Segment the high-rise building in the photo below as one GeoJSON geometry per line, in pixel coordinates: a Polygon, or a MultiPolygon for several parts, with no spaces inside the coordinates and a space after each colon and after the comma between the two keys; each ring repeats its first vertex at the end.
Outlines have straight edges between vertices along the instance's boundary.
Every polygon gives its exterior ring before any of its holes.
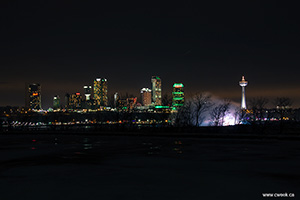
{"type": "Polygon", "coordinates": [[[85,84],[84,89],[85,100],[88,101],[92,98],[90,98],[91,96],[92,90],[92,86],[90,85],[86,85],[85,84]]]}
{"type": "Polygon", "coordinates": [[[64,106],[67,110],[69,107],[69,103],[70,95],[71,94],[67,93],[65,95],[64,101],[65,99],[65,106],[64,106]]]}
{"type": "Polygon", "coordinates": [[[91,99],[92,91],[92,86],[90,85],[84,85],[84,95],[85,97],[82,101],[82,105],[80,106],[84,109],[85,109],[89,110],[93,108],[94,102],[92,98],[91,99]]]}
{"type": "Polygon", "coordinates": [[[118,106],[120,97],[118,93],[116,92],[114,95],[114,107],[117,108],[118,106]]]}
{"type": "Polygon", "coordinates": [[[161,93],[162,95],[161,85],[161,81],[160,77],[156,76],[152,76],[151,80],[152,84],[152,103],[157,106],[161,105],[162,103],[162,97],[161,93]]]}
{"type": "Polygon", "coordinates": [[[60,108],[60,99],[59,95],[57,95],[53,97],[53,109],[56,110],[60,108]]]}
{"type": "Polygon", "coordinates": [[[119,98],[118,103],[116,108],[119,110],[124,110],[122,111],[127,110],[128,110],[128,104],[127,99],[120,99],[119,98]]]}
{"type": "Polygon", "coordinates": [[[246,109],[246,99],[245,92],[245,88],[248,84],[248,81],[245,80],[244,76],[242,76],[242,79],[239,83],[239,84],[242,88],[242,94],[241,105],[241,109],[246,109]]]}
{"type": "Polygon", "coordinates": [[[142,104],[143,106],[147,106],[151,105],[151,90],[148,88],[142,88],[141,91],[141,96],[142,104]]]}
{"type": "Polygon", "coordinates": [[[128,98],[126,99],[127,103],[127,106],[126,106],[129,111],[131,111],[136,105],[137,101],[137,97],[130,97],[132,98],[128,98]]]}
{"type": "Polygon", "coordinates": [[[176,109],[177,109],[182,106],[183,106],[184,102],[184,85],[181,83],[175,83],[173,84],[172,101],[172,106],[176,109]]]}
{"type": "Polygon", "coordinates": [[[74,93],[70,95],[69,94],[68,107],[67,105],[68,109],[81,109],[82,107],[82,95],[79,93],[74,93]]]}
{"type": "Polygon", "coordinates": [[[41,108],[41,85],[37,83],[34,83],[26,85],[26,90],[25,103],[25,107],[32,110],[40,110],[41,108]]]}
{"type": "Polygon", "coordinates": [[[108,104],[108,100],[107,79],[103,78],[96,78],[96,80],[94,80],[94,99],[97,107],[102,106],[107,106],[108,104]]]}

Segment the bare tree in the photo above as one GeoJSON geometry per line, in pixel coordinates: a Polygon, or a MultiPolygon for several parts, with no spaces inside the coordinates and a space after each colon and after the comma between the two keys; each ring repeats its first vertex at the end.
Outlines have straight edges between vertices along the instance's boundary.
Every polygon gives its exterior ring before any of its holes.
{"type": "Polygon", "coordinates": [[[280,120],[284,120],[285,116],[286,118],[288,113],[291,109],[292,104],[292,100],[290,98],[284,97],[279,97],[275,99],[274,104],[276,108],[276,112],[279,114],[279,118],[280,120]]]}
{"type": "Polygon", "coordinates": [[[163,95],[162,100],[162,104],[166,106],[168,106],[172,105],[172,96],[168,94],[164,94],[166,95],[163,95]]]}
{"type": "Polygon", "coordinates": [[[210,114],[212,119],[215,126],[219,126],[220,125],[221,115],[222,106],[220,105],[216,106],[212,109],[212,110],[210,114]]]}
{"type": "Polygon", "coordinates": [[[234,114],[235,120],[235,124],[240,124],[241,121],[242,123],[245,119],[245,116],[243,114],[241,109],[237,107],[236,109],[235,107],[234,114]]]}
{"type": "Polygon", "coordinates": [[[253,121],[257,121],[258,120],[259,122],[259,124],[264,117],[266,110],[266,106],[268,103],[269,102],[267,98],[261,97],[257,97],[259,98],[253,98],[249,100],[249,106],[253,113],[252,116],[253,121]]]}
{"type": "Polygon", "coordinates": [[[192,124],[192,102],[189,100],[184,103],[184,104],[178,111],[176,114],[175,119],[175,124],[181,126],[191,126],[192,124]]]}
{"type": "Polygon", "coordinates": [[[274,104],[275,105],[277,109],[288,109],[290,108],[292,104],[292,100],[290,98],[286,97],[279,97],[275,99],[274,104]]]}
{"type": "Polygon", "coordinates": [[[230,101],[229,99],[225,99],[221,105],[222,106],[221,113],[221,125],[225,124],[224,123],[225,116],[229,113],[230,101]]]}
{"type": "Polygon", "coordinates": [[[211,95],[205,93],[201,93],[196,95],[192,98],[193,103],[194,111],[193,115],[195,116],[195,125],[198,126],[203,122],[204,118],[203,114],[212,106],[213,106],[213,104],[211,100],[211,95]]]}
{"type": "Polygon", "coordinates": [[[173,121],[176,126],[190,126],[194,125],[192,123],[192,103],[189,99],[188,101],[184,102],[183,106],[178,109],[177,112],[174,113],[170,115],[172,121],[173,121]]]}
{"type": "Polygon", "coordinates": [[[215,126],[222,126],[224,123],[224,119],[226,115],[229,112],[230,100],[224,100],[222,103],[216,106],[212,109],[211,113],[210,113],[215,126]]]}
{"type": "Polygon", "coordinates": [[[286,97],[279,97],[275,99],[274,104],[276,108],[276,112],[279,114],[280,124],[280,133],[283,133],[283,129],[284,123],[283,123],[286,118],[288,114],[291,110],[292,100],[290,98],[286,97]]]}

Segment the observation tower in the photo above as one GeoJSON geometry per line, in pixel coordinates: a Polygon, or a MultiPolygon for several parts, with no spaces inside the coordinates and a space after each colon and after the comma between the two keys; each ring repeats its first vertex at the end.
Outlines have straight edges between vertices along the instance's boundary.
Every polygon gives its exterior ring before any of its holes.
{"type": "Polygon", "coordinates": [[[242,76],[242,79],[239,83],[239,84],[242,88],[242,96],[241,105],[241,109],[246,109],[246,104],[245,89],[246,85],[247,87],[248,81],[245,80],[244,76],[242,76]]]}

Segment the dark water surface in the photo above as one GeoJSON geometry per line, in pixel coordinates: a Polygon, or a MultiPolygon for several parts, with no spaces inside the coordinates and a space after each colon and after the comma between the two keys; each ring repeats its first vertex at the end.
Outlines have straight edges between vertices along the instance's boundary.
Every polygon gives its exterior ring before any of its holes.
{"type": "Polygon", "coordinates": [[[300,199],[300,141],[283,141],[271,139],[212,139],[169,137],[123,136],[33,135],[0,135],[0,200],[13,199],[37,199],[41,200],[54,199],[118,199],[122,200],[175,199],[191,200],[196,199],[262,199],[262,193],[294,193],[296,197],[287,199],[300,199]]]}

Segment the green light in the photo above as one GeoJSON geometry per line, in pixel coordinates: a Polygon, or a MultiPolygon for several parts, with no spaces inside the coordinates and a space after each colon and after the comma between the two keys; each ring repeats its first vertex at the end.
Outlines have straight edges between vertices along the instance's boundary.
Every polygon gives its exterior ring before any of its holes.
{"type": "Polygon", "coordinates": [[[173,94],[184,94],[184,92],[173,92],[173,94]]]}
{"type": "Polygon", "coordinates": [[[169,106],[155,106],[155,108],[169,108],[169,106]]]}
{"type": "Polygon", "coordinates": [[[185,86],[181,83],[174,83],[173,87],[177,88],[181,88],[185,86]]]}
{"type": "Polygon", "coordinates": [[[174,106],[183,106],[183,104],[174,104],[174,106]]]}
{"type": "Polygon", "coordinates": [[[177,97],[173,98],[173,100],[183,100],[185,98],[181,97],[177,97]]]}

